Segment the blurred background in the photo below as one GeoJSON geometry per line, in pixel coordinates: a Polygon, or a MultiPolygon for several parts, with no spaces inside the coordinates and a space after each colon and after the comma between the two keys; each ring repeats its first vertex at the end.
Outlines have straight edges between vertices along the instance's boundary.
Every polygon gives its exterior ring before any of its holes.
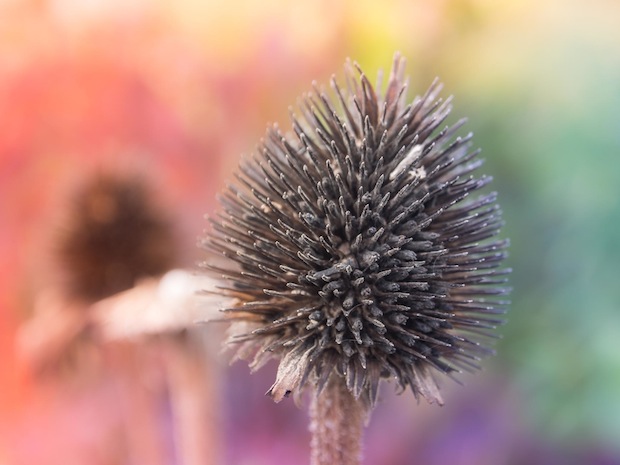
{"type": "MultiPolygon", "coordinates": [[[[464,378],[464,387],[445,382],[445,407],[417,405],[410,393],[398,397],[387,384],[365,434],[365,464],[389,465],[620,464],[620,292],[618,266],[620,262],[620,3],[614,0],[571,1],[549,0],[328,1],[324,0],[203,1],[191,0],[0,0],[0,464],[182,464],[169,405],[173,389],[162,381],[161,348],[133,353],[131,364],[117,347],[105,355],[100,374],[36,374],[17,348],[19,329],[32,316],[40,291],[50,285],[50,247],[59,214],[74,188],[97,172],[139,173],[152,184],[159,204],[173,221],[177,243],[177,266],[192,268],[203,257],[195,242],[207,225],[203,215],[214,211],[216,193],[225,185],[242,154],[250,154],[270,121],[288,128],[288,107],[316,81],[325,84],[333,73],[340,77],[346,57],[358,61],[373,81],[379,68],[388,72],[395,50],[406,56],[412,94],[422,93],[436,75],[445,83],[445,96],[455,94],[455,117],[465,116],[486,161],[483,171],[493,175],[507,224],[502,235],[511,238],[512,308],[494,359],[486,361],[484,372],[464,378]],[[142,396],[121,395],[127,383],[138,383],[147,392],[154,391],[147,422],[150,438],[131,438],[132,405],[142,396]],[[130,444],[142,440],[142,455],[130,444]]],[[[288,400],[276,405],[263,395],[273,381],[274,365],[251,377],[245,362],[227,366],[228,355],[212,355],[214,386],[206,390],[216,410],[220,463],[227,465],[308,464],[309,439],[306,412],[288,400]]]]}

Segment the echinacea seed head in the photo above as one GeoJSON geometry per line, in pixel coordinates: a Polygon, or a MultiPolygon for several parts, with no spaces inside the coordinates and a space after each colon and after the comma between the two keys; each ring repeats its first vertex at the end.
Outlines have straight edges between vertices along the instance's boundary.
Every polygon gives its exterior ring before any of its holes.
{"type": "Polygon", "coordinates": [[[211,251],[227,258],[222,264],[205,266],[231,282],[221,292],[236,298],[236,304],[226,310],[232,318],[241,357],[253,357],[252,368],[258,368],[273,356],[279,360],[277,379],[269,392],[276,401],[300,390],[310,381],[321,391],[331,376],[343,376],[350,391],[369,405],[375,404],[380,379],[391,378],[432,402],[442,402],[433,374],[439,372],[449,375],[476,368],[480,358],[490,352],[482,343],[492,335],[506,304],[499,296],[508,292],[504,286],[507,270],[501,267],[508,241],[494,239],[503,224],[494,193],[478,193],[491,179],[474,174],[481,164],[477,150],[471,150],[471,135],[456,137],[464,121],[442,128],[452,106],[438,98],[442,85],[435,81],[424,95],[407,103],[403,59],[396,58],[385,93],[376,92],[362,72],[349,65],[345,89],[332,81],[332,95],[317,89],[302,100],[298,116],[292,116],[292,135],[271,127],[254,156],[239,168],[236,185],[231,185],[221,196],[222,212],[211,220],[212,230],[204,245],[211,251]]]}
{"type": "Polygon", "coordinates": [[[174,242],[172,225],[157,207],[152,195],[144,181],[135,176],[112,174],[95,175],[77,191],[69,208],[67,218],[60,232],[55,251],[66,279],[67,292],[74,298],[95,301],[133,287],[139,279],[163,274],[174,266],[174,242]]]}

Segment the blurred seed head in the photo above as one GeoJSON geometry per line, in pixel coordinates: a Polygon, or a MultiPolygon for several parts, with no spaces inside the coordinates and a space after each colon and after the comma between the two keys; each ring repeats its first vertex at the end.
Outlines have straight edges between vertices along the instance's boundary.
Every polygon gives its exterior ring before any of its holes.
{"type": "Polygon", "coordinates": [[[131,288],[139,278],[160,275],[174,266],[174,241],[171,225],[155,205],[152,194],[140,178],[109,174],[99,174],[82,187],[75,196],[57,244],[57,257],[66,278],[67,291],[74,297],[90,301],[94,301],[131,288]]]}
{"type": "Polygon", "coordinates": [[[492,179],[475,173],[482,163],[471,144],[472,134],[458,136],[464,121],[444,127],[452,102],[438,98],[442,86],[435,81],[424,95],[408,102],[403,60],[396,57],[384,95],[375,90],[361,70],[350,64],[346,70],[346,87],[331,81],[332,95],[317,87],[300,101],[299,114],[292,116],[292,134],[284,134],[275,126],[269,129],[253,157],[239,167],[236,180],[221,196],[222,212],[211,219],[212,231],[204,247],[227,258],[222,264],[206,264],[207,268],[229,280],[220,292],[237,300],[227,311],[233,320],[239,357],[254,357],[251,366],[256,369],[273,357],[279,360],[277,379],[268,393],[277,401],[313,382],[319,393],[331,376],[343,377],[350,392],[371,406],[376,401],[380,379],[391,378],[431,402],[442,402],[433,373],[451,375],[478,368],[478,360],[491,351],[484,345],[492,336],[507,303],[501,300],[508,270],[501,267],[508,241],[494,239],[503,224],[495,193],[479,193],[492,179]]]}

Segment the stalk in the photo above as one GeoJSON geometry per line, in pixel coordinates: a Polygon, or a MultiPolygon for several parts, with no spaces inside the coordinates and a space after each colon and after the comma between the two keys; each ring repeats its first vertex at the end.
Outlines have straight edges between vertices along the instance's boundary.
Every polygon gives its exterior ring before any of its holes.
{"type": "Polygon", "coordinates": [[[346,387],[344,378],[332,375],[327,385],[321,393],[313,395],[310,411],[311,422],[310,429],[312,434],[311,445],[311,465],[360,465],[362,454],[362,439],[364,426],[368,417],[368,410],[360,400],[356,399],[346,387]]]}

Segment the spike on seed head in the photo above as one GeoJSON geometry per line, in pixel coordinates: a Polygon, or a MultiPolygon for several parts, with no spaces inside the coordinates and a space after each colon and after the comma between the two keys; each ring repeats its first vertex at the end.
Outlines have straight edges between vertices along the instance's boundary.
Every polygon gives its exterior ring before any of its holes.
{"type": "Polygon", "coordinates": [[[451,101],[437,99],[442,86],[436,80],[424,95],[407,104],[403,59],[396,58],[384,93],[375,90],[358,67],[347,67],[345,89],[332,80],[333,99],[316,89],[302,100],[299,116],[292,116],[294,134],[285,136],[276,128],[270,130],[253,159],[239,168],[240,187],[230,187],[222,197],[223,213],[212,221],[213,233],[205,247],[230,259],[225,265],[209,267],[233,283],[222,292],[237,298],[237,305],[227,310],[240,327],[252,326],[255,330],[232,339],[241,344],[239,356],[254,355],[253,367],[259,367],[271,356],[279,359],[277,378],[269,393],[276,401],[301,390],[309,380],[320,390],[332,375],[342,377],[352,394],[370,406],[375,403],[381,378],[394,378],[403,389],[407,387],[431,402],[442,402],[433,374],[437,372],[449,375],[476,368],[480,357],[490,352],[483,344],[500,322],[496,317],[506,304],[497,297],[508,292],[503,285],[507,271],[501,267],[508,241],[494,239],[503,222],[493,193],[474,196],[490,179],[472,174],[482,164],[471,146],[471,136],[455,137],[463,121],[441,128],[451,110],[451,101]]]}

